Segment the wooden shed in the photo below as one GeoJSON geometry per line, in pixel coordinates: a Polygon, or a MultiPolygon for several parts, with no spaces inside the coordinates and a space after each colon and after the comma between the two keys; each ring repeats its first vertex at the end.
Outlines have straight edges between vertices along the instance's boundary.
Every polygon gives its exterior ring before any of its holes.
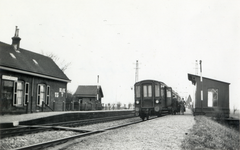
{"type": "Polygon", "coordinates": [[[192,104],[193,106],[193,111],[195,115],[200,114],[204,114],[208,116],[213,116],[217,114],[224,114],[224,117],[229,117],[230,110],[229,107],[229,87],[230,83],[225,82],[212,79],[204,77],[202,77],[202,83],[201,81],[201,77],[196,75],[190,74],[188,74],[188,80],[192,82],[192,84],[196,86],[195,95],[195,99],[192,104]],[[201,90],[202,92],[202,98],[201,95],[201,90]]]}
{"type": "Polygon", "coordinates": [[[74,100],[73,105],[76,105],[72,107],[74,108],[75,111],[77,109],[82,110],[97,110],[102,109],[102,105],[101,101],[103,97],[103,94],[101,86],[95,85],[79,85],[76,91],[73,96],[74,96],[74,100]]]}

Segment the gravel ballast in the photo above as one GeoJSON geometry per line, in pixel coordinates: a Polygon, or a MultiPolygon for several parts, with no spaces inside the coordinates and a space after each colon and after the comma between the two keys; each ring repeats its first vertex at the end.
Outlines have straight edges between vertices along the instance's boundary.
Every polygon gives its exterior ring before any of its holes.
{"type": "Polygon", "coordinates": [[[61,149],[74,150],[85,149],[83,150],[90,149],[88,150],[97,149],[128,149],[134,149],[138,150],[147,149],[167,149],[171,150],[174,149],[176,150],[181,149],[181,143],[183,139],[187,136],[189,131],[195,123],[193,115],[187,114],[189,115],[170,115],[151,120],[147,121],[137,124],[101,133],[91,136],[78,139],[50,149],[61,149]]]}
{"type": "Polygon", "coordinates": [[[15,149],[16,148],[27,146],[36,144],[46,142],[53,140],[62,138],[71,136],[79,134],[77,132],[67,131],[44,131],[46,132],[42,132],[33,134],[29,134],[21,136],[10,137],[2,139],[0,139],[0,149],[3,150],[15,149]]]}

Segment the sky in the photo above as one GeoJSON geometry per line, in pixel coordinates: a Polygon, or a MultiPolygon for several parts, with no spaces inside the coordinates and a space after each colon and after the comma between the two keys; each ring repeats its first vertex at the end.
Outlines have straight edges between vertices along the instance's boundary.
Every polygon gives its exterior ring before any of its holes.
{"type": "MultiPolygon", "coordinates": [[[[71,81],[68,85],[68,90],[74,94],[79,85],[97,85],[97,77],[99,74],[99,84],[102,88],[104,96],[102,100],[103,103],[115,103],[119,102],[123,104],[134,103],[134,97],[133,89],[135,81],[136,61],[139,60],[138,80],[152,79],[161,81],[170,86],[184,98],[194,94],[194,87],[187,77],[187,73],[196,74],[196,61],[202,60],[202,76],[230,83],[230,109],[237,106],[240,110],[240,96],[239,87],[240,83],[239,79],[240,75],[239,67],[240,63],[240,1],[234,0],[230,1],[224,0],[140,0],[33,0],[0,0],[0,41],[11,44],[16,25],[19,29],[19,35],[21,39],[20,47],[27,50],[42,54],[55,54],[59,59],[58,65],[61,61],[70,64],[65,73],[71,81]]],[[[200,74],[198,63],[198,74],[200,74]]]]}

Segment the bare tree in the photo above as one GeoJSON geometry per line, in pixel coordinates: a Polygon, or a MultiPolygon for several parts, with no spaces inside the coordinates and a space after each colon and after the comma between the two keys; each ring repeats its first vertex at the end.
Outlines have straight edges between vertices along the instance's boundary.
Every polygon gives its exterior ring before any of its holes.
{"type": "Polygon", "coordinates": [[[132,105],[130,102],[128,105],[128,109],[129,109],[133,106],[132,105]]]}
{"type": "Polygon", "coordinates": [[[113,111],[115,108],[115,104],[113,102],[112,107],[113,111]]]}
{"type": "Polygon", "coordinates": [[[233,109],[233,114],[235,114],[235,113],[238,109],[234,104],[233,109]]]}
{"type": "Polygon", "coordinates": [[[56,55],[52,53],[47,53],[46,55],[42,50],[42,54],[51,58],[58,66],[63,72],[71,65],[71,62],[67,62],[64,60],[60,60],[60,58],[56,55]]]}
{"type": "Polygon", "coordinates": [[[120,109],[121,105],[122,105],[121,102],[118,102],[117,105],[117,109],[120,109]]]}

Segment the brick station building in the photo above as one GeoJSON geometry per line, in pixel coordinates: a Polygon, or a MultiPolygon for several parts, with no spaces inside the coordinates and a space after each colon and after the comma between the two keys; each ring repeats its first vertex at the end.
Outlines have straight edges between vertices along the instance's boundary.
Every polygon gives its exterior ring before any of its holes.
{"type": "Polygon", "coordinates": [[[12,40],[12,44],[7,44],[0,41],[0,114],[13,113],[26,113],[44,111],[61,111],[65,110],[65,104],[67,88],[67,83],[71,81],[56,64],[51,58],[43,55],[39,54],[20,48],[20,44],[19,29],[16,28],[15,34],[12,40]]]}

